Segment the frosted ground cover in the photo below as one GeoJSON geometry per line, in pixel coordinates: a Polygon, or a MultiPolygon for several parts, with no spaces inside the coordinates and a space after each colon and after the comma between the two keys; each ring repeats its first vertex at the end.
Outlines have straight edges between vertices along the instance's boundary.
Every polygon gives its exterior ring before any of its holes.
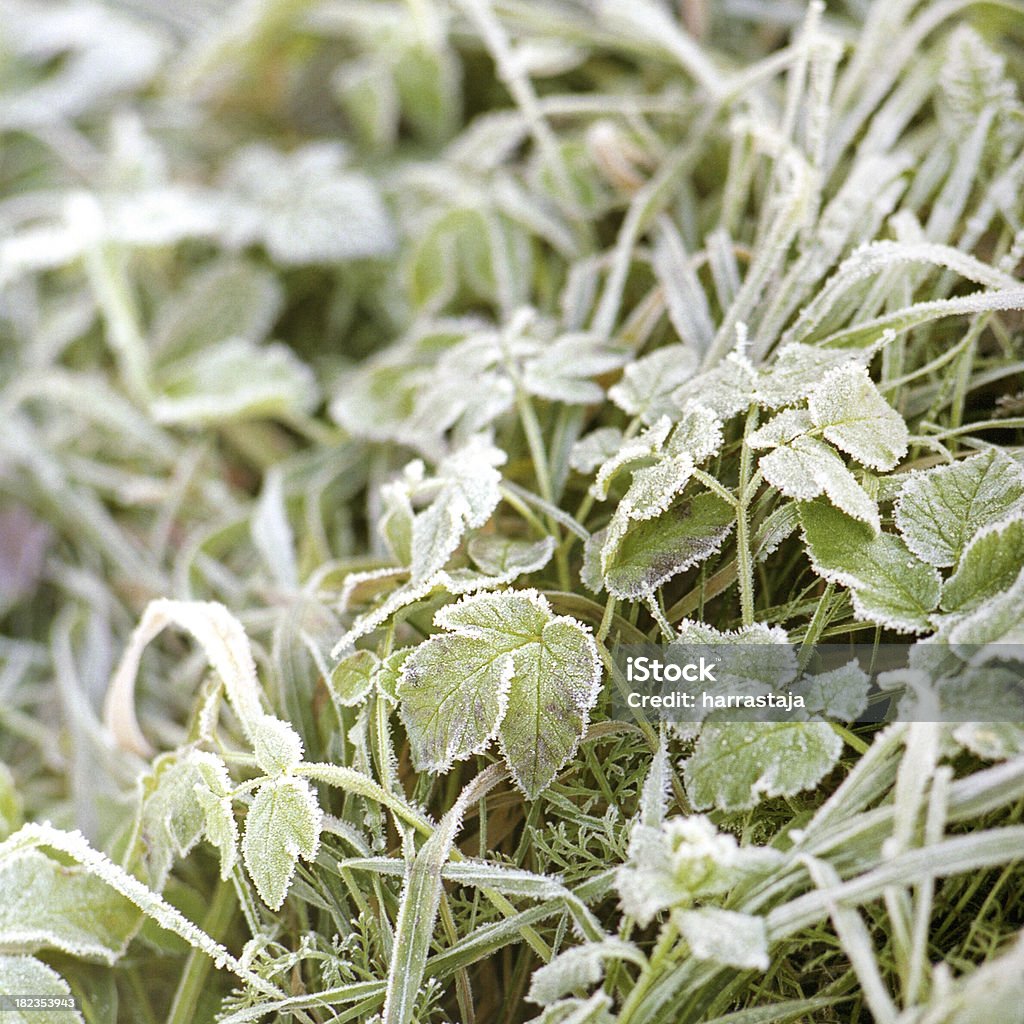
{"type": "Polygon", "coordinates": [[[798,4],[569,0],[255,0],[185,4],[0,2],[0,995],[75,998],[77,1009],[5,1010],[10,1021],[583,1024],[955,1023],[1024,1021],[1024,716],[995,706],[1018,673],[1024,602],[1023,116],[1020,0],[798,4]],[[808,682],[808,715],[777,722],[625,720],[614,713],[618,646],[671,643],[770,647],[780,659],[761,686],[789,685],[816,644],[910,645],[909,663],[887,680],[909,712],[885,727],[819,713],[855,673],[808,682]],[[923,693],[954,713],[930,722],[923,693]]]}

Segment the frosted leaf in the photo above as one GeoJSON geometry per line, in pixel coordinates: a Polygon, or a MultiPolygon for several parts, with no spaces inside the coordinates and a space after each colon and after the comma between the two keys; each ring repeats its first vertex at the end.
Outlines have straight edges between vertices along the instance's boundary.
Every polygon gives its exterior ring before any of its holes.
{"type": "Polygon", "coordinates": [[[6,130],[54,125],[79,117],[123,93],[144,86],[158,70],[167,44],[158,34],[97,4],[86,3],[62,5],[5,0],[0,15],[7,54],[40,67],[42,75],[32,74],[30,86],[16,92],[11,86],[22,76],[13,77],[0,104],[0,123],[6,130]]]}
{"type": "Polygon", "coordinates": [[[672,428],[670,420],[666,417],[662,417],[647,429],[641,432],[638,436],[623,443],[617,452],[601,465],[591,489],[592,495],[600,500],[607,498],[611,483],[622,471],[636,463],[649,461],[659,454],[672,428]]]}
{"type": "Polygon", "coordinates": [[[204,827],[204,812],[194,797],[194,787],[203,780],[192,756],[167,752],[153,761],[152,772],[141,780],[142,798],[138,821],[141,863],[148,885],[157,892],[163,888],[175,858],[186,856],[201,838],[204,827]]]}
{"type": "Polygon", "coordinates": [[[792,681],[797,676],[797,657],[785,631],[780,627],[756,623],[731,631],[721,631],[705,624],[684,618],[676,625],[676,637],[669,646],[694,645],[730,645],[733,649],[728,652],[718,670],[718,682],[731,692],[756,694],[774,691],[792,681]]]}
{"type": "Polygon", "coordinates": [[[150,408],[154,419],[160,424],[197,426],[260,418],[288,417],[309,412],[318,400],[318,391],[313,373],[287,345],[275,344],[261,346],[242,338],[230,338],[162,368],[157,376],[159,393],[153,400],[150,408]]]}
{"type": "Polygon", "coordinates": [[[224,881],[230,877],[238,856],[239,835],[230,797],[231,784],[226,767],[215,754],[196,752],[191,756],[200,778],[193,787],[194,796],[203,813],[205,834],[210,843],[218,850],[220,857],[220,876],[224,881]]]}
{"type": "Polygon", "coordinates": [[[767,934],[764,917],[709,907],[673,912],[672,919],[689,946],[693,956],[699,960],[709,960],[725,965],[742,969],[767,970],[769,965],[767,934]]]}
{"type": "Polygon", "coordinates": [[[1024,568],[1018,575],[1008,588],[987,599],[974,610],[957,622],[950,631],[948,638],[950,644],[980,647],[987,645],[1024,645],[1024,568]]]}
{"type": "Polygon", "coordinates": [[[373,687],[375,674],[380,666],[380,659],[373,652],[366,650],[359,650],[341,659],[334,667],[328,679],[328,690],[333,700],[339,705],[345,707],[357,705],[365,699],[373,687]]]}
{"type": "Polygon", "coordinates": [[[628,359],[624,351],[613,349],[594,336],[570,333],[545,346],[536,356],[525,361],[521,381],[527,392],[541,398],[573,404],[587,404],[603,402],[604,390],[590,379],[618,369],[628,359]]]}
{"type": "Polygon", "coordinates": [[[765,798],[790,796],[815,786],[836,765],[842,750],[842,741],[829,724],[822,722],[776,722],[710,723],[704,725],[692,756],[684,763],[684,780],[691,803],[696,809],[715,808],[730,811],[749,809],[765,798]]]}
{"type": "Polygon", "coordinates": [[[545,1008],[537,1017],[531,1019],[527,1024],[615,1024],[616,1018],[611,1015],[612,998],[600,989],[587,998],[570,998],[562,999],[545,1008]]]}
{"type": "Polygon", "coordinates": [[[643,786],[640,802],[639,819],[641,824],[653,827],[659,827],[664,821],[671,789],[671,766],[667,747],[663,738],[652,759],[650,769],[643,786]]]}
{"type": "Polygon", "coordinates": [[[944,611],[961,612],[973,609],[990,596],[1011,587],[1024,563],[1024,511],[1016,511],[1004,520],[987,527],[974,536],[964,551],[956,571],[943,585],[941,605],[944,611]]]}
{"type": "Polygon", "coordinates": [[[1015,85],[1007,78],[1004,58],[987,46],[982,37],[969,25],[958,25],[950,35],[945,59],[942,63],[939,78],[943,108],[957,128],[965,131],[974,128],[978,120],[991,108],[999,108],[1015,98],[1015,85]]]}
{"type": "Polygon", "coordinates": [[[288,518],[281,469],[275,466],[266,471],[260,496],[252,513],[250,531],[254,544],[268,568],[275,583],[289,589],[297,588],[299,580],[294,534],[288,518]]]}
{"type": "Polygon", "coordinates": [[[695,464],[700,464],[719,452],[723,442],[722,423],[717,414],[709,407],[696,403],[689,403],[666,443],[665,448],[666,453],[671,456],[688,455],[695,464]]]}
{"type": "Polygon", "coordinates": [[[623,432],[617,427],[601,427],[587,434],[574,444],[570,454],[569,463],[572,469],[584,474],[590,474],[617,452],[623,443],[623,432]]]}
{"type": "Polygon", "coordinates": [[[705,815],[668,818],[659,829],[641,824],[634,826],[631,836],[628,862],[617,870],[616,883],[623,911],[644,927],[661,911],[674,907],[687,907],[704,898],[724,894],[745,878],[765,873],[781,862],[781,856],[776,851],[757,847],[741,847],[733,834],[720,832],[705,815]]]}
{"type": "Polygon", "coordinates": [[[850,588],[856,618],[869,620],[898,632],[927,632],[930,628],[929,615],[938,602],[942,582],[936,570],[916,557],[897,536],[885,533],[875,534],[870,528],[851,519],[829,505],[818,501],[802,506],[801,521],[813,568],[822,578],[850,588]]]}
{"type": "Polygon", "coordinates": [[[77,866],[69,867],[32,848],[5,855],[0,865],[0,949],[33,952],[40,949],[58,949],[76,957],[94,958],[111,965],[123,954],[139,923],[141,912],[104,882],[77,866]]]}
{"type": "Polygon", "coordinates": [[[766,480],[786,496],[800,500],[808,500],[823,494],[838,508],[847,514],[869,525],[876,533],[880,528],[878,508],[830,446],[812,437],[803,436],[782,447],[778,447],[761,458],[759,464],[766,480]]]}
{"type": "Polygon", "coordinates": [[[851,354],[845,351],[795,343],[790,343],[781,348],[770,366],[762,372],[757,384],[755,396],[759,403],[768,409],[777,409],[805,401],[827,372],[851,360],[851,354]]]}
{"type": "Polygon", "coordinates": [[[381,662],[375,676],[375,682],[382,696],[386,698],[391,704],[397,703],[397,688],[400,681],[402,668],[405,661],[412,649],[407,647],[395,651],[381,662]]]}
{"type": "Polygon", "coordinates": [[[716,495],[704,492],[653,519],[631,523],[621,537],[612,546],[606,534],[601,550],[601,570],[604,583],[610,594],[625,600],[636,601],[648,597],[671,578],[716,553],[733,528],[734,508],[716,495]]]}
{"type": "Polygon", "coordinates": [[[749,447],[755,450],[771,448],[789,443],[812,430],[814,425],[807,410],[786,409],[779,413],[748,436],[747,442],[749,447]]]}
{"type": "Polygon", "coordinates": [[[299,858],[309,861],[314,860],[319,847],[322,813],[309,783],[303,778],[284,776],[265,781],[257,791],[246,817],[242,848],[245,864],[260,896],[270,909],[277,910],[283,903],[299,858]]]}
{"type": "Polygon", "coordinates": [[[680,235],[670,220],[666,217],[659,220],[656,244],[652,262],[653,268],[664,292],[668,315],[674,329],[681,339],[701,354],[706,353],[713,342],[715,331],[706,296],[680,235]]]}
{"type": "Polygon", "coordinates": [[[289,771],[301,763],[303,750],[302,742],[297,732],[289,723],[270,715],[263,715],[252,724],[252,740],[255,758],[260,768],[269,775],[278,775],[289,771]]]}
{"type": "Polygon", "coordinates": [[[539,571],[550,561],[555,549],[555,543],[553,537],[545,537],[538,541],[525,541],[492,535],[482,534],[472,538],[468,545],[468,553],[476,565],[485,573],[510,581],[523,574],[539,571]]]}
{"type": "Polygon", "coordinates": [[[836,446],[865,465],[878,470],[891,470],[907,452],[909,436],[904,420],[884,399],[870,378],[865,368],[856,364],[837,368],[829,372],[809,396],[808,409],[816,427],[823,428],[824,436],[836,446]]]}
{"type": "Polygon", "coordinates": [[[1016,461],[1001,450],[994,448],[953,464],[911,474],[901,488],[894,509],[895,522],[910,549],[930,564],[939,567],[951,567],[957,564],[966,546],[978,531],[1003,518],[1024,496],[1024,472],[1016,461]]]}
{"type": "Polygon", "coordinates": [[[444,566],[457,548],[468,529],[483,526],[500,501],[500,474],[495,467],[503,463],[506,455],[488,442],[478,438],[443,459],[438,466],[435,475],[427,477],[420,459],[410,463],[400,478],[381,489],[386,510],[381,525],[396,557],[409,557],[413,584],[423,582],[444,566]]]}
{"type": "Polygon", "coordinates": [[[434,620],[443,630],[415,648],[403,665],[398,695],[415,762],[421,769],[444,771],[455,761],[484,749],[496,734],[518,787],[531,799],[544,789],[574,752],[596,701],[600,677],[600,661],[591,634],[571,617],[553,615],[546,600],[534,590],[476,595],[441,609],[434,620]]]}
{"type": "MultiPolygon", "coordinates": [[[[674,496],[681,493],[692,476],[694,465],[692,458],[687,453],[661,459],[653,465],[637,469],[633,473],[630,485],[620,502],[615,515],[627,520],[647,520],[659,515],[667,509],[674,496]]],[[[609,537],[616,531],[609,529],[609,537]]]]}
{"type": "Polygon", "coordinates": [[[271,272],[246,261],[229,259],[201,269],[190,277],[181,291],[158,306],[152,331],[154,351],[165,359],[198,352],[230,337],[240,337],[257,343],[265,338],[284,302],[283,289],[271,272]]]}
{"type": "Polygon", "coordinates": [[[1000,761],[1018,757],[1024,753],[1024,729],[1021,725],[1010,722],[971,722],[957,725],[953,731],[953,736],[956,741],[978,757],[985,760],[1000,761]]]}
{"type": "Polygon", "coordinates": [[[487,639],[440,633],[416,648],[403,665],[396,693],[401,705],[401,716],[408,732],[413,758],[419,771],[446,772],[454,762],[483,751],[497,735],[498,728],[506,712],[514,662],[508,651],[496,653],[487,639]]]}
{"type": "Polygon", "coordinates": [[[721,419],[726,420],[747,408],[753,400],[757,376],[753,366],[745,355],[733,351],[712,369],[693,377],[672,393],[672,401],[681,409],[691,402],[700,403],[712,409],[721,419]]]}
{"type": "Polygon", "coordinates": [[[60,997],[72,995],[70,986],[52,967],[33,957],[0,954],[0,1003],[4,1003],[4,1024],[84,1024],[84,1019],[79,1011],[61,1008],[51,1010],[34,1007],[24,1011],[15,1009],[6,1001],[6,997],[32,995],[39,997],[60,997]]]}
{"type": "Polygon", "coordinates": [[[627,366],[619,383],[609,389],[608,396],[617,406],[630,415],[639,416],[648,425],[655,423],[662,416],[676,417],[681,406],[673,400],[672,393],[691,378],[697,370],[698,358],[694,349],[686,345],[679,344],[664,347],[644,356],[627,366]]]}
{"type": "Polygon", "coordinates": [[[388,255],[395,245],[394,229],[374,182],[364,175],[344,168],[344,148],[330,143],[312,143],[286,155],[259,143],[237,152],[224,172],[221,185],[233,202],[223,233],[228,244],[236,247],[261,242],[275,261],[287,265],[306,265],[388,255]]]}
{"type": "Polygon", "coordinates": [[[855,721],[866,709],[871,680],[854,659],[845,665],[823,672],[803,677],[793,689],[804,696],[807,713],[820,714],[828,718],[846,722],[855,721]]]}
{"type": "Polygon", "coordinates": [[[580,579],[583,585],[594,593],[599,594],[605,589],[602,570],[602,553],[607,536],[607,529],[602,529],[592,534],[584,544],[582,564],[580,570],[580,579]]]}
{"type": "Polygon", "coordinates": [[[551,960],[534,971],[526,999],[543,1006],[547,1006],[578,989],[590,989],[604,978],[606,961],[624,959],[642,966],[644,962],[643,954],[634,944],[615,938],[609,938],[599,942],[591,942],[564,950],[551,960]]]}

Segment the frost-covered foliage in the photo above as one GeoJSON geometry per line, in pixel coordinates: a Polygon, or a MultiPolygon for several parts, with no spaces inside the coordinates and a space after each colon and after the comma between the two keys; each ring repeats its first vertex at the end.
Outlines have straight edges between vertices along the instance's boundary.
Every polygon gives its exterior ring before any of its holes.
{"type": "Polygon", "coordinates": [[[0,995],[75,996],[80,1008],[31,1021],[326,1021],[662,1024],[875,1021],[884,1024],[1021,1022],[1024,731],[998,703],[1024,643],[1024,124],[1021,2],[789,4],[579,0],[194,0],[0,0],[0,879],[0,995]],[[661,728],[614,718],[615,644],[761,644],[771,676],[746,685],[796,688],[807,700],[806,720],[661,728]],[[910,665],[883,677],[914,724],[854,726],[868,703],[868,677],[853,663],[814,675],[794,651],[820,642],[911,643],[910,665]],[[918,721],[953,708],[956,725],[918,721]]]}

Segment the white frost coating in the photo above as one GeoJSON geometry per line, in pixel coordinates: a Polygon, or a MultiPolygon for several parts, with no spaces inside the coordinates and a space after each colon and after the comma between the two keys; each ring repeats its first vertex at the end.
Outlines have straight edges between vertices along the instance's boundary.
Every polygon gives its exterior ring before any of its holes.
{"type": "Polygon", "coordinates": [[[100,852],[92,848],[80,832],[57,829],[46,823],[28,823],[0,845],[0,861],[21,850],[43,847],[51,848],[67,855],[140,909],[161,927],[176,934],[192,947],[208,955],[218,969],[227,968],[258,991],[275,998],[284,997],[281,991],[244,966],[224,948],[170,904],[100,852]]]}
{"type": "Polygon", "coordinates": [[[813,391],[808,399],[808,409],[815,426],[823,430],[824,436],[836,446],[865,465],[878,470],[891,470],[907,452],[909,436],[905,421],[882,397],[863,366],[845,365],[830,371],[813,391]]]}
{"type": "Polygon", "coordinates": [[[136,716],[134,694],[135,682],[143,650],[165,627],[174,625],[189,632],[202,646],[211,664],[223,681],[227,695],[247,734],[251,737],[253,726],[263,715],[256,669],[248,639],[241,624],[221,603],[156,599],[148,605],[132,635],[109,685],[104,707],[104,722],[120,746],[145,757],[153,756],[154,750],[141,732],[136,716]]]}
{"type": "Polygon", "coordinates": [[[901,488],[894,507],[894,519],[909,548],[930,564],[939,567],[954,567],[974,535],[1021,505],[1024,494],[1024,471],[1016,459],[997,449],[992,449],[950,465],[911,473],[901,488]]]}
{"type": "Polygon", "coordinates": [[[767,935],[765,921],[762,917],[711,907],[704,907],[694,910],[677,911],[672,918],[686,940],[694,957],[700,960],[708,960],[743,969],[767,970],[769,966],[767,935]]]}
{"type": "Polygon", "coordinates": [[[246,867],[263,901],[274,911],[283,904],[300,855],[306,861],[314,860],[318,850],[324,815],[307,780],[291,776],[267,779],[257,792],[247,815],[242,843],[242,852],[246,867]]]}
{"type": "Polygon", "coordinates": [[[570,616],[554,616],[545,597],[534,589],[468,596],[437,611],[434,623],[442,630],[418,646],[404,663],[398,694],[416,765],[439,771],[483,748],[497,735],[516,785],[533,799],[575,751],[599,692],[602,665],[591,631],[570,616]]]}

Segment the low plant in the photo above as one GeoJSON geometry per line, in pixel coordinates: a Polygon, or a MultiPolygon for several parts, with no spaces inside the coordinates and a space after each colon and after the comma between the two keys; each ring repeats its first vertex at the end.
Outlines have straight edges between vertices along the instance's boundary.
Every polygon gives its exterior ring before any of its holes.
{"type": "Polygon", "coordinates": [[[782,5],[524,0],[434,0],[408,5],[331,0],[74,6],[0,3],[7,71],[0,96],[0,332],[0,995],[75,996],[78,1010],[13,1011],[13,1021],[304,1021],[766,1024],[787,1021],[953,1024],[1024,1020],[1023,851],[1024,730],[974,674],[987,656],[1014,667],[1024,608],[1024,470],[1021,466],[1024,131],[1019,0],[782,5]],[[853,674],[839,719],[746,723],[712,720],[690,729],[615,716],[617,644],[778,643],[780,685],[796,679],[817,643],[911,644],[909,667],[890,680],[914,695],[921,680],[956,723],[905,703],[904,722],[861,725],[868,680],[853,674]]]}

